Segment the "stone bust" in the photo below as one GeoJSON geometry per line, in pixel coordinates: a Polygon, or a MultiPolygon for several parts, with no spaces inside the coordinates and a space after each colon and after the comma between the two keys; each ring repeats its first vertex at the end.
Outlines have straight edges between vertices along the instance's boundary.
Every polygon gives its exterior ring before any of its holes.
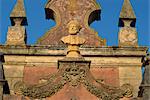
{"type": "Polygon", "coordinates": [[[79,34],[79,32],[81,28],[81,27],[78,21],[77,20],[74,20],[70,21],[67,25],[69,35],[64,37],[61,39],[64,43],[68,45],[67,57],[81,57],[79,50],[79,46],[83,44],[85,41],[86,40],[82,38],[77,35],[78,32],[79,34]]]}

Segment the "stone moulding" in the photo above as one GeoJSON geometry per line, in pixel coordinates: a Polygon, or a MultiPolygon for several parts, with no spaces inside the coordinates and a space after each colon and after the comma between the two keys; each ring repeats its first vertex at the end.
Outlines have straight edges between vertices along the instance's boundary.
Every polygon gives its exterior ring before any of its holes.
{"type": "Polygon", "coordinates": [[[68,85],[72,87],[76,87],[82,84],[90,93],[94,95],[100,99],[105,100],[119,100],[120,98],[127,97],[132,97],[132,89],[131,85],[127,84],[122,86],[123,87],[115,87],[104,84],[100,82],[96,82],[96,80],[91,74],[89,68],[90,70],[90,61],[85,61],[84,59],[76,60],[78,59],[73,60],[72,58],[66,58],[63,60],[58,61],[58,72],[46,78],[43,78],[39,83],[39,84],[31,86],[25,85],[25,84],[21,82],[21,83],[18,82],[15,86],[16,91],[15,92],[16,94],[20,94],[28,97],[41,99],[42,98],[50,97],[54,95],[60,90],[65,86],[63,85],[68,85]]]}
{"type": "MultiPolygon", "coordinates": [[[[110,46],[104,47],[91,47],[87,46],[89,47],[82,46],[80,49],[82,55],[85,56],[93,56],[91,55],[96,56],[135,56],[143,57],[146,55],[146,51],[149,49],[146,47],[108,47],[110,46]]],[[[51,56],[55,55],[59,56],[63,56],[67,55],[65,53],[66,46],[59,46],[53,45],[43,46],[45,45],[41,46],[37,45],[33,46],[32,45],[24,47],[12,46],[0,45],[0,52],[3,52],[5,54],[10,55],[8,54],[15,55],[45,55],[51,55],[51,56]]]]}

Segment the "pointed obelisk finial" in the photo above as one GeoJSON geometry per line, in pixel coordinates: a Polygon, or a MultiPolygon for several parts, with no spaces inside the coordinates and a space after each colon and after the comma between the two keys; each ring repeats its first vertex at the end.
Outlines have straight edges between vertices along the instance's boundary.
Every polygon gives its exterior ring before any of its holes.
{"type": "Polygon", "coordinates": [[[132,6],[130,2],[130,0],[124,0],[123,6],[120,14],[119,21],[119,27],[121,27],[119,33],[118,40],[119,38],[119,46],[138,46],[138,42],[137,33],[135,26],[136,21],[136,17],[133,10],[132,6]]]}
{"type": "Polygon", "coordinates": [[[124,1],[120,15],[120,18],[123,19],[136,19],[136,17],[133,10],[132,6],[130,2],[130,0],[124,0],[124,1]]]}
{"type": "Polygon", "coordinates": [[[25,11],[24,6],[24,0],[17,0],[17,2],[10,16],[11,24],[13,26],[9,26],[8,28],[7,39],[6,44],[9,45],[14,45],[25,46],[26,44],[26,34],[25,25],[27,25],[27,20],[25,11]]]}
{"type": "Polygon", "coordinates": [[[21,25],[24,25],[22,26],[27,25],[27,20],[24,6],[24,0],[17,0],[17,2],[10,16],[12,26],[16,25],[15,24],[14,19],[18,19],[16,18],[22,19],[21,25]]]}
{"type": "Polygon", "coordinates": [[[134,11],[130,2],[130,0],[124,0],[124,1],[121,12],[120,11],[119,23],[120,28],[121,27],[125,26],[123,25],[127,23],[125,23],[126,19],[129,23],[129,21],[132,23],[130,23],[132,27],[135,27],[136,17],[134,11]]]}

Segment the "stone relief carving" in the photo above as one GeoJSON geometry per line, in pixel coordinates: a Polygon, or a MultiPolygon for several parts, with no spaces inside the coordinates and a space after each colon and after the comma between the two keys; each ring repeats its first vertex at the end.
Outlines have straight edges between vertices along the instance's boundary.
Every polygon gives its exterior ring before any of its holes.
{"type": "Polygon", "coordinates": [[[7,40],[12,41],[17,41],[23,39],[24,39],[24,27],[20,27],[22,26],[18,27],[10,27],[8,30],[9,34],[7,36],[7,40]]]}
{"type": "Polygon", "coordinates": [[[120,42],[123,43],[129,42],[133,44],[137,43],[137,34],[136,36],[137,33],[135,29],[136,28],[126,27],[124,28],[123,28],[120,30],[119,39],[120,42]]]}
{"type": "Polygon", "coordinates": [[[79,63],[75,62],[73,63],[63,62],[62,66],[60,67],[58,72],[57,73],[45,78],[42,78],[47,81],[45,81],[33,86],[28,86],[22,83],[19,83],[19,81],[15,87],[16,91],[16,94],[22,94],[25,96],[27,96],[33,98],[44,98],[52,96],[56,93],[61,89],[63,88],[63,86],[69,83],[70,86],[75,87],[81,84],[83,84],[88,91],[92,94],[103,100],[118,100],[123,97],[131,97],[132,95],[132,89],[130,85],[128,84],[124,85],[121,87],[120,88],[109,86],[105,84],[99,82],[97,86],[93,81],[97,82],[96,81],[92,76],[89,70],[89,64],[83,63],[79,63]]]}
{"type": "Polygon", "coordinates": [[[82,37],[86,37],[87,39],[86,43],[84,44],[91,46],[101,46],[106,45],[105,40],[100,38],[95,31],[90,28],[88,24],[88,20],[91,13],[96,10],[100,10],[100,8],[98,4],[94,1],[90,0],[60,0],[62,1],[56,0],[49,0],[46,5],[46,9],[50,9],[53,10],[54,14],[54,19],[56,22],[56,26],[48,31],[49,32],[46,32],[44,36],[39,39],[37,43],[40,44],[42,44],[63,45],[61,41],[61,39],[62,37],[67,35],[67,31],[66,26],[70,20],[76,20],[81,23],[81,25],[83,29],[81,33],[79,35],[82,37]]]}
{"type": "Polygon", "coordinates": [[[22,94],[21,90],[25,88],[25,84],[21,81],[19,81],[15,83],[14,86],[14,93],[17,94],[21,95],[22,94]]]}
{"type": "Polygon", "coordinates": [[[49,97],[53,95],[61,89],[63,88],[63,86],[67,83],[63,80],[61,80],[56,83],[52,83],[48,81],[48,82],[37,85],[32,87],[31,85],[31,87],[27,87],[21,90],[24,96],[26,96],[34,98],[44,98],[49,97]]]}

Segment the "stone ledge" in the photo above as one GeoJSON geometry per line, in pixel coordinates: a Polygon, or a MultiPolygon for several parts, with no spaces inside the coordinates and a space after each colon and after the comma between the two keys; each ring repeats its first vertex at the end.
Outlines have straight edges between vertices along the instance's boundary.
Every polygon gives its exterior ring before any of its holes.
{"type": "MultiPolygon", "coordinates": [[[[148,47],[112,47],[114,46],[110,47],[106,46],[108,47],[81,47],[80,50],[82,55],[85,56],[137,56],[135,57],[140,56],[140,57],[146,55],[146,51],[148,50],[148,47]]],[[[2,52],[6,55],[41,55],[58,56],[65,56],[66,54],[65,46],[28,46],[24,47],[16,46],[12,46],[0,45],[0,52],[2,52]]]]}

